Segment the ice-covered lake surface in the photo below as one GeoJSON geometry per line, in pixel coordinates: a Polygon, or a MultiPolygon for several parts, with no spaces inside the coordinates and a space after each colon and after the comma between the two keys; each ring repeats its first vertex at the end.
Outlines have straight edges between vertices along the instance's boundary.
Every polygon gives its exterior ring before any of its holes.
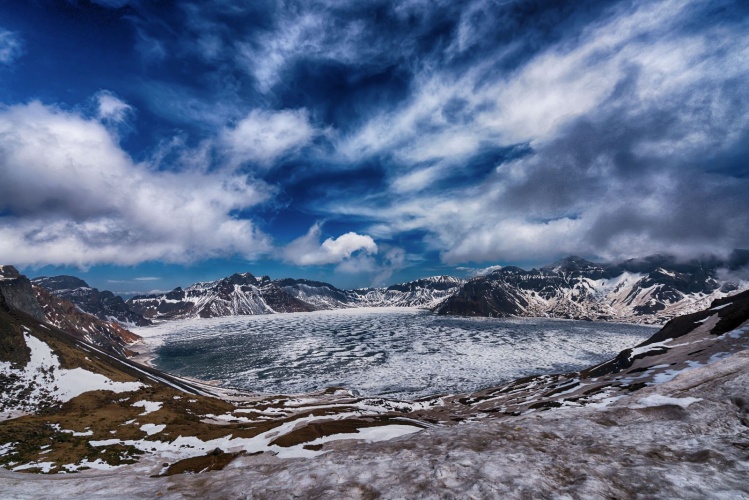
{"type": "Polygon", "coordinates": [[[431,395],[471,391],[528,375],[574,371],[605,360],[651,336],[657,330],[652,327],[611,323],[531,318],[504,319],[447,317],[412,308],[369,308],[301,313],[180,320],[134,330],[153,352],[153,365],[170,373],[218,382],[224,386],[266,393],[302,393],[332,387],[345,387],[362,395],[406,399],[413,399],[431,395]]]}

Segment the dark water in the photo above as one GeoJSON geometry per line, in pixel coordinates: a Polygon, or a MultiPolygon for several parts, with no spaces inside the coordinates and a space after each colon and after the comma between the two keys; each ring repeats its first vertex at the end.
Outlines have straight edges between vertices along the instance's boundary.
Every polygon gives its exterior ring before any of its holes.
{"type": "Polygon", "coordinates": [[[366,395],[383,395],[400,398],[413,398],[442,393],[468,391],[527,375],[576,370],[605,360],[651,336],[656,331],[652,327],[594,322],[542,319],[500,319],[440,317],[423,310],[380,308],[177,321],[138,330],[154,348],[156,366],[171,373],[209,380],[219,380],[223,385],[270,393],[300,393],[340,385],[366,395]]]}

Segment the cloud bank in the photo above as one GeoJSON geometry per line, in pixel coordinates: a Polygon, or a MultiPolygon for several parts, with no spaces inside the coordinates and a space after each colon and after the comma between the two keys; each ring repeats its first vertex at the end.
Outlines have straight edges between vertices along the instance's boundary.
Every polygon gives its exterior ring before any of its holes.
{"type": "MultiPolygon", "coordinates": [[[[99,120],[37,102],[0,108],[0,211],[3,215],[0,230],[0,261],[17,263],[21,265],[66,264],[84,266],[100,263],[134,264],[150,260],[185,262],[225,255],[240,254],[249,258],[270,248],[270,240],[249,220],[232,217],[232,211],[251,207],[268,199],[272,192],[268,186],[238,174],[222,173],[205,173],[199,170],[157,171],[145,163],[136,163],[121,148],[111,133],[99,120]]],[[[124,105],[111,102],[98,110],[106,119],[118,114],[124,105]]]]}

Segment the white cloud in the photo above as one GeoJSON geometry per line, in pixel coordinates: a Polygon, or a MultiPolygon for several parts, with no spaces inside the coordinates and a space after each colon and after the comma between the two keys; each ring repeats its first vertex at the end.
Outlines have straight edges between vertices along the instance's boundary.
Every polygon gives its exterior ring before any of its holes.
{"type": "Polygon", "coordinates": [[[250,258],[271,248],[269,238],[257,229],[251,221],[232,217],[232,211],[246,209],[268,200],[273,190],[263,183],[236,174],[208,173],[189,167],[179,171],[157,171],[145,163],[136,163],[119,147],[116,137],[99,121],[37,102],[0,108],[0,209],[8,213],[0,221],[0,261],[21,265],[62,264],[85,266],[98,263],[134,264],[150,260],[185,262],[212,257],[239,254],[250,258]]]}
{"type": "MultiPolygon", "coordinates": [[[[283,258],[287,261],[299,265],[313,265],[340,264],[350,260],[354,256],[361,260],[353,261],[369,267],[370,263],[366,256],[378,253],[377,245],[370,236],[350,232],[342,235],[337,238],[328,238],[320,244],[321,234],[321,224],[313,224],[307,234],[293,241],[283,249],[283,258]]],[[[345,272],[350,268],[348,264],[338,268],[345,272]]]]}
{"type": "Polygon", "coordinates": [[[0,28],[0,64],[9,64],[19,57],[23,54],[23,44],[20,37],[16,33],[0,28]]]}
{"type": "MultiPolygon", "coordinates": [[[[735,178],[722,180],[695,172],[695,158],[736,148],[749,127],[744,100],[731,89],[749,75],[749,37],[746,32],[708,24],[701,30],[684,29],[685,16],[700,2],[673,1],[626,4],[625,9],[612,10],[576,35],[542,51],[511,73],[496,73],[496,64],[506,55],[499,53],[458,74],[431,69],[415,76],[412,96],[404,105],[379,112],[351,134],[337,137],[337,154],[351,161],[387,153],[397,166],[390,171],[388,195],[369,199],[337,200],[327,205],[333,213],[362,216],[378,221],[366,231],[380,239],[411,231],[424,231],[429,248],[440,252],[445,263],[543,259],[571,253],[609,257],[644,255],[655,252],[713,253],[716,248],[732,248],[746,238],[744,205],[736,191],[742,181],[735,178]],[[470,187],[424,191],[434,183],[454,174],[486,145],[505,146],[528,140],[533,153],[503,165],[470,187]],[[462,103],[461,120],[452,120],[446,109],[453,101],[462,103]]],[[[459,51],[473,42],[461,33],[452,50],[459,51]]]]}
{"type": "Polygon", "coordinates": [[[122,123],[133,110],[131,106],[126,103],[109,91],[99,91],[94,97],[97,104],[97,115],[100,120],[116,123],[122,123]]]}
{"type": "MultiPolygon", "coordinates": [[[[460,73],[435,71],[432,67],[415,75],[412,97],[403,105],[383,111],[367,120],[359,129],[337,139],[337,153],[344,159],[356,159],[388,152],[404,165],[392,182],[397,191],[420,189],[441,178],[432,171],[427,179],[422,171],[415,173],[407,166],[423,162],[452,160],[451,166],[469,158],[487,144],[499,146],[527,142],[537,145],[549,140],[570,121],[594,111],[611,97],[619,85],[635,67],[641,76],[634,105],[658,103],[698,79],[704,79],[706,68],[700,62],[706,55],[722,53],[719,47],[710,44],[704,36],[671,36],[681,12],[689,8],[690,2],[673,0],[640,6],[632,11],[612,10],[605,19],[586,28],[573,43],[566,41],[545,50],[513,72],[494,76],[497,63],[516,54],[500,52],[460,73]],[[469,117],[467,122],[450,120],[447,108],[456,101],[464,104],[463,115],[469,117]],[[650,37],[663,39],[654,42],[650,37]]],[[[726,72],[723,77],[741,74],[745,65],[739,60],[747,51],[744,42],[715,33],[714,40],[723,39],[734,46],[728,55],[718,57],[729,59],[734,55],[736,61],[714,59],[726,72]]],[[[457,44],[461,46],[461,34],[459,29],[457,44]]]]}
{"type": "Polygon", "coordinates": [[[310,123],[308,114],[305,109],[295,110],[270,111],[256,110],[252,111],[232,128],[225,128],[221,133],[219,139],[221,146],[230,159],[230,163],[236,166],[245,162],[255,162],[266,165],[284,154],[299,148],[309,143],[315,135],[315,129],[310,123]]]}
{"type": "Polygon", "coordinates": [[[243,41],[236,44],[236,58],[239,65],[247,70],[255,78],[258,90],[264,93],[270,92],[274,86],[282,81],[283,70],[298,59],[310,59],[329,60],[347,64],[372,63],[382,56],[383,47],[367,39],[367,23],[359,19],[342,19],[336,15],[335,10],[339,8],[344,9],[352,7],[344,3],[334,2],[324,6],[319,2],[309,7],[299,6],[286,10],[280,9],[272,27],[265,32],[253,33],[253,40],[243,41]]]}

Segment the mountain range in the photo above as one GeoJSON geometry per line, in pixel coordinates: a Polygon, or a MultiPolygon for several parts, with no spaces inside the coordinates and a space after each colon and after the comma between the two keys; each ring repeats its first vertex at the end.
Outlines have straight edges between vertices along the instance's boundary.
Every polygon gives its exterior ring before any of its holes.
{"type": "Polygon", "coordinates": [[[518,267],[502,267],[488,274],[467,280],[448,276],[430,277],[382,288],[343,290],[324,282],[290,278],[277,280],[241,273],[214,281],[197,283],[183,289],[179,287],[167,293],[135,296],[126,302],[109,292],[89,287],[83,280],[70,276],[34,278],[33,282],[101,319],[115,321],[123,325],[145,325],[154,320],[299,312],[358,307],[417,307],[429,309],[441,315],[500,317],[516,316],[600,320],[653,324],[662,324],[674,317],[703,309],[713,301],[749,288],[749,281],[733,278],[731,273],[746,266],[749,261],[749,251],[735,251],[727,260],[714,258],[686,261],[660,255],[614,263],[596,263],[572,256],[538,269],[525,270],[518,267]]]}

